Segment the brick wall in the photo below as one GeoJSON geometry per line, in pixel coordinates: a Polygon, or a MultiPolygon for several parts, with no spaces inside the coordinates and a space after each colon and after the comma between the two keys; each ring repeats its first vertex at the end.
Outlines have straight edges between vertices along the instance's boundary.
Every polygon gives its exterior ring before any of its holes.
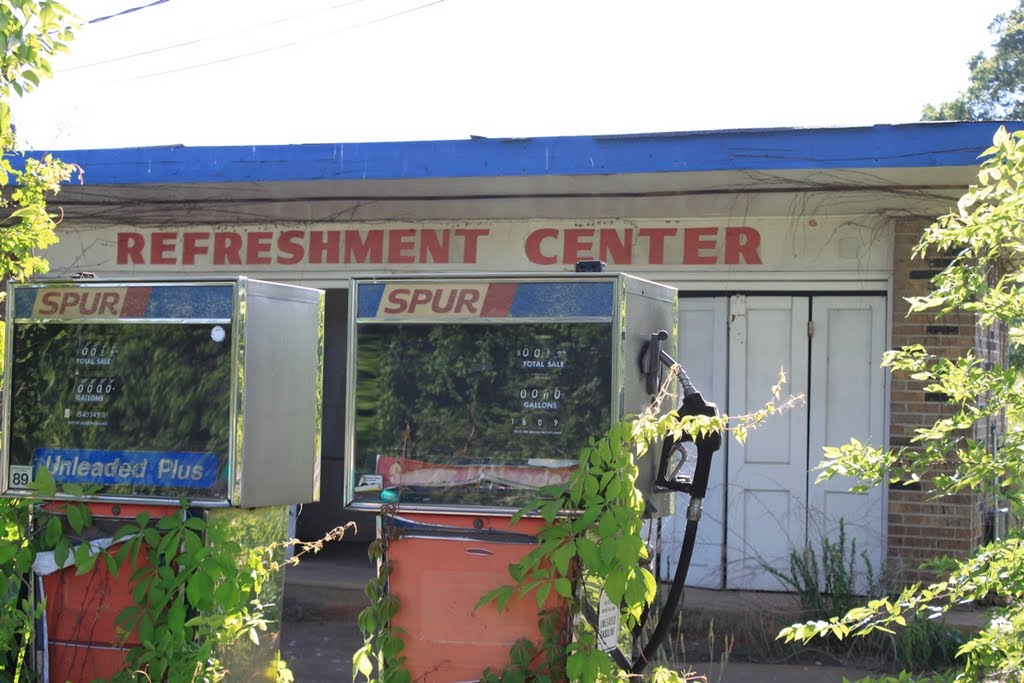
{"type": "MultiPolygon", "coordinates": [[[[990,502],[975,494],[963,494],[936,500],[930,492],[931,483],[927,475],[918,487],[893,486],[889,491],[888,554],[887,563],[901,581],[928,578],[917,570],[922,561],[941,554],[963,557],[987,539],[990,502]]],[[[976,356],[1001,364],[1006,354],[1006,331],[1004,327],[983,329],[976,324],[974,315],[963,311],[938,318],[929,312],[907,316],[909,306],[904,297],[923,295],[930,291],[930,279],[947,264],[948,260],[938,255],[911,260],[912,250],[930,219],[900,218],[895,221],[892,344],[894,348],[913,343],[923,344],[931,353],[955,358],[974,348],[976,356]]],[[[943,395],[926,392],[923,383],[911,379],[903,373],[894,373],[891,380],[890,447],[909,446],[917,428],[931,425],[936,419],[953,413],[943,395]]],[[[971,437],[988,439],[989,424],[982,424],[971,437]]]]}

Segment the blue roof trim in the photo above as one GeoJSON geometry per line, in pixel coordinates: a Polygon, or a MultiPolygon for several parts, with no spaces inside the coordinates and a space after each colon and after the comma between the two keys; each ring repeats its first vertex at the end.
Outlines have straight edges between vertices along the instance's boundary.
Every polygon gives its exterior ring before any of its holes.
{"type": "Polygon", "coordinates": [[[926,123],[849,128],[743,130],[611,136],[584,136],[440,141],[198,147],[171,146],[53,152],[56,157],[84,168],[86,185],[178,183],[213,183],[335,180],[383,180],[435,178],[617,174],[759,170],[875,169],[975,165],[1000,124],[1012,130],[1024,128],[1024,122],[926,123]]]}

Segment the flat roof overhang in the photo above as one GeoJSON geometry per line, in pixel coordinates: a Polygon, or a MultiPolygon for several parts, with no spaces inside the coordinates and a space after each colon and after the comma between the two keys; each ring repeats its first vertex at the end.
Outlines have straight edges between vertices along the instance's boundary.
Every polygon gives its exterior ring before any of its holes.
{"type": "Polygon", "coordinates": [[[793,213],[795,195],[833,213],[880,212],[937,214],[946,211],[976,177],[979,159],[1000,124],[1012,130],[1024,128],[1024,122],[966,123],[923,123],[852,128],[750,130],[512,139],[477,138],[445,141],[208,147],[179,146],[57,151],[54,155],[83,169],[82,181],[66,185],[56,202],[70,220],[216,222],[236,213],[258,220],[329,220],[347,212],[349,219],[483,218],[722,215],[722,211],[778,215],[793,213]]]}

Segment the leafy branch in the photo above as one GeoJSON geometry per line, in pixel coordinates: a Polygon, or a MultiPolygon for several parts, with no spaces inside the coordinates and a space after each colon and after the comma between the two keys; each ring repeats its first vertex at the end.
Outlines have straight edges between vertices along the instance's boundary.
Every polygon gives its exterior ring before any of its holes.
{"type": "MultiPolygon", "coordinates": [[[[132,603],[116,616],[115,625],[122,645],[134,633],[141,644],[128,649],[125,669],[114,677],[113,681],[220,681],[229,673],[222,654],[245,640],[257,645],[270,626],[266,588],[273,575],[342,536],[350,526],[338,527],[316,542],[280,541],[260,546],[244,546],[238,539],[238,530],[191,514],[186,506],[171,509],[170,515],[155,518],[145,510],[118,528],[107,543],[79,542],[95,524],[88,504],[72,501],[42,506],[56,491],[56,484],[46,468],[40,468],[32,485],[36,498],[0,501],[7,535],[0,540],[0,592],[18,598],[0,610],[0,681],[26,681],[26,654],[45,605],[32,601],[32,565],[43,553],[51,553],[54,568],[73,568],[76,575],[102,570],[115,578],[128,571],[132,603]],[[292,557],[284,559],[289,545],[297,549],[292,557]]],[[[282,683],[290,683],[293,675],[279,658],[272,673],[282,683]]],[[[86,499],[92,491],[65,485],[64,493],[86,499]]]]}
{"type": "MultiPolygon", "coordinates": [[[[765,419],[800,404],[802,397],[780,398],[785,376],[781,373],[770,400],[756,412],[738,417],[678,416],[673,412],[660,414],[679,368],[675,366],[650,407],[640,416],[617,423],[600,440],[592,441],[580,451],[579,466],[564,485],[541,489],[538,498],[515,513],[513,523],[526,515],[539,515],[545,522],[538,536],[538,546],[509,569],[514,584],[493,589],[481,598],[477,607],[493,602],[501,612],[514,600],[526,599],[532,593],[543,620],[551,615],[550,596],[557,595],[562,604],[562,624],[570,622],[570,632],[541,628],[543,640],[536,656],[524,657],[531,644],[518,643],[511,653],[509,665],[501,672],[485,671],[484,681],[556,681],[567,675],[570,680],[588,683],[626,678],[621,662],[598,647],[597,631],[586,619],[565,620],[565,614],[576,615],[592,611],[602,594],[618,608],[620,616],[620,641],[626,642],[642,625],[653,605],[658,582],[647,567],[650,557],[642,537],[644,500],[636,485],[638,470],[636,462],[657,441],[669,435],[697,439],[715,432],[731,431],[740,442],[765,419]]],[[[686,681],[683,675],[658,666],[651,674],[652,681],[686,681]]]]}
{"type": "MultiPolygon", "coordinates": [[[[1018,519],[1024,511],[1024,393],[1016,369],[1001,367],[970,352],[954,359],[934,355],[917,343],[886,353],[883,362],[891,371],[916,381],[924,392],[945,396],[948,413],[916,431],[908,447],[887,450],[852,440],[843,446],[827,448],[818,481],[844,475],[859,479],[856,490],[887,483],[926,483],[934,500],[958,494],[988,495],[1018,519]],[[998,444],[986,442],[984,436],[989,424],[1010,424],[998,444]]],[[[937,219],[922,235],[913,253],[917,259],[941,253],[950,262],[933,280],[928,295],[909,299],[909,313],[932,312],[939,316],[961,311],[972,314],[980,330],[1009,328],[1011,343],[1024,343],[1020,321],[1024,319],[1024,137],[1024,133],[998,129],[980,167],[977,180],[960,199],[957,210],[937,219]]],[[[840,616],[789,626],[779,634],[783,639],[807,641],[815,637],[849,637],[905,626],[908,615],[940,616],[958,604],[983,601],[997,603],[987,611],[987,624],[960,648],[956,681],[1017,680],[1024,674],[1024,642],[1018,637],[1024,624],[1024,537],[1018,525],[965,559],[937,558],[928,567],[945,579],[925,585],[915,583],[894,596],[871,601],[840,616]]]]}

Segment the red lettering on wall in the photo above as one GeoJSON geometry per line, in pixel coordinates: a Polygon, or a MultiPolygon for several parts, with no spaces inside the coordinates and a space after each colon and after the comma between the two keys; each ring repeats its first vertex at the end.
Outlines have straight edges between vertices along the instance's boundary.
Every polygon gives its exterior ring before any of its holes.
{"type": "Polygon", "coordinates": [[[718,227],[700,227],[698,228],[685,228],[683,232],[683,255],[682,264],[687,265],[714,265],[717,261],[717,257],[714,252],[717,246],[718,227]]]}
{"type": "Polygon", "coordinates": [[[116,263],[119,265],[127,265],[144,264],[145,260],[143,254],[143,250],[145,246],[145,238],[142,234],[136,233],[123,233],[118,233],[117,240],[117,250],[116,263]]]}
{"type": "Polygon", "coordinates": [[[154,265],[172,265],[176,264],[177,260],[175,252],[177,234],[173,232],[153,232],[150,237],[150,263],[154,265]]]}
{"type": "Polygon", "coordinates": [[[187,232],[183,235],[182,262],[185,265],[195,265],[197,255],[207,254],[209,249],[205,242],[209,240],[209,233],[187,232]]]}
{"type": "Polygon", "coordinates": [[[566,229],[563,234],[563,263],[575,263],[582,260],[588,260],[592,259],[593,242],[586,238],[592,238],[595,231],[592,229],[566,229]]]}
{"type": "Polygon", "coordinates": [[[340,245],[340,233],[337,231],[310,231],[309,236],[309,253],[308,262],[312,264],[318,264],[322,263],[335,264],[339,263],[340,245]]]}
{"type": "Polygon", "coordinates": [[[265,231],[249,232],[247,236],[246,263],[252,265],[268,265],[272,263],[271,257],[269,253],[274,233],[265,231]]]}
{"type": "Polygon", "coordinates": [[[397,263],[410,264],[415,263],[415,255],[414,257],[416,230],[402,229],[400,230],[391,230],[388,234],[388,263],[397,263]]]}
{"type": "Polygon", "coordinates": [[[760,253],[760,234],[756,229],[749,227],[727,227],[725,231],[725,265],[738,265],[742,257],[744,263],[754,265],[762,264],[760,253]]]}
{"type": "Polygon", "coordinates": [[[525,243],[525,252],[527,257],[532,263],[540,265],[554,265],[557,261],[556,256],[549,256],[543,253],[541,248],[542,242],[548,239],[555,239],[558,235],[558,230],[551,228],[545,228],[533,231],[527,237],[525,243]]]}
{"type": "Polygon", "coordinates": [[[424,263],[432,262],[435,263],[449,263],[450,256],[451,234],[449,230],[442,230],[424,229],[420,231],[420,239],[419,262],[424,263]]]}
{"type": "Polygon", "coordinates": [[[214,232],[213,265],[242,265],[241,251],[243,242],[241,235],[231,232],[214,232]]]}
{"type": "Polygon", "coordinates": [[[345,263],[383,263],[383,244],[384,230],[371,230],[367,232],[365,238],[361,238],[358,230],[346,230],[345,235],[345,263]]]}
{"type": "Polygon", "coordinates": [[[648,254],[648,264],[665,264],[665,239],[676,235],[678,231],[674,228],[642,228],[638,230],[639,237],[646,237],[649,241],[648,254]]]}
{"type": "Polygon", "coordinates": [[[599,234],[598,258],[604,262],[620,265],[632,265],[632,251],[633,229],[626,229],[621,232],[615,229],[600,229],[599,234]]]}
{"type": "Polygon", "coordinates": [[[278,250],[281,255],[278,256],[278,264],[283,265],[294,265],[300,263],[304,256],[304,246],[302,243],[304,233],[297,230],[289,230],[283,232],[278,236],[277,245],[278,250]]]}
{"type": "Polygon", "coordinates": [[[477,257],[478,242],[479,238],[490,234],[490,229],[456,229],[454,234],[464,240],[463,259],[463,263],[469,264],[473,264],[477,263],[477,257]]]}
{"type": "MultiPolygon", "coordinates": [[[[482,258],[497,269],[516,268],[516,263],[537,267],[548,267],[596,258],[617,266],[713,266],[762,265],[761,236],[757,229],[746,226],[712,227],[667,227],[657,224],[653,227],[542,227],[525,233],[521,254],[508,253],[505,239],[486,250],[491,229],[472,227],[413,227],[309,230],[293,228],[285,230],[236,228],[232,230],[144,230],[119,232],[116,236],[116,264],[123,267],[146,266],[201,266],[225,268],[309,265],[366,264],[393,264],[399,266],[425,266],[431,264],[476,264],[482,258]]],[[[508,239],[524,234],[513,229],[508,239]]],[[[442,299],[434,304],[443,307],[448,303],[442,299]]]]}

